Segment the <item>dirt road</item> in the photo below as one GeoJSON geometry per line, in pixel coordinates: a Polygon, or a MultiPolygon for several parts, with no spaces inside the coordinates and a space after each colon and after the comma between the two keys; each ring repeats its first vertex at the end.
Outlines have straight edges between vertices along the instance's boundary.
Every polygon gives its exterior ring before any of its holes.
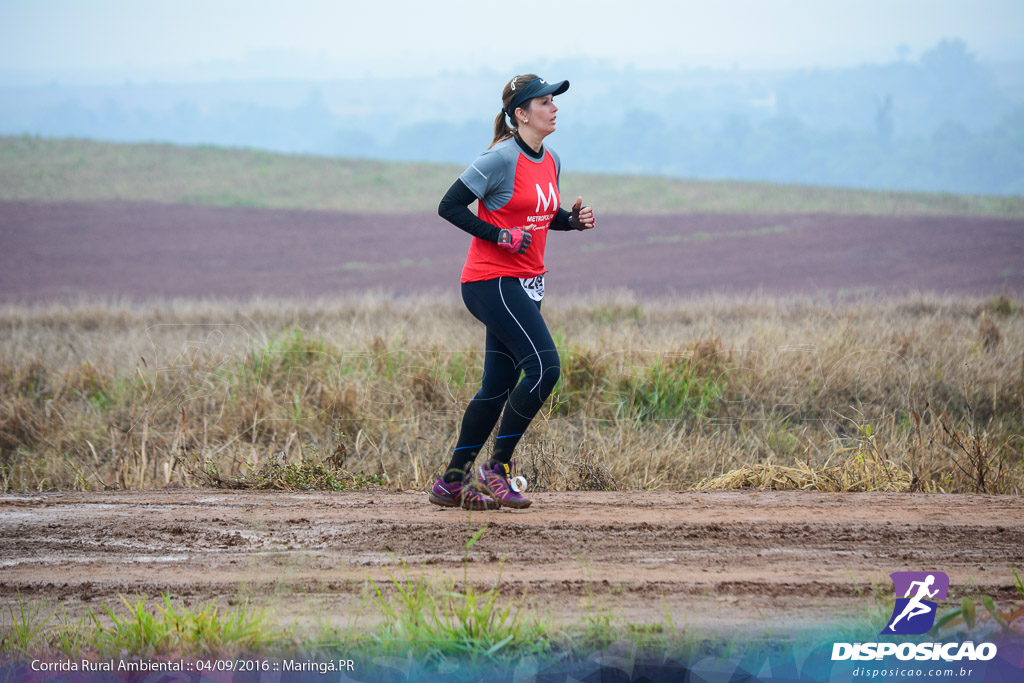
{"type": "Polygon", "coordinates": [[[180,489],[142,492],[64,493],[0,496],[0,610],[16,600],[16,588],[29,598],[62,600],[71,614],[84,612],[85,605],[118,605],[117,594],[167,594],[195,605],[217,597],[223,604],[248,596],[271,608],[283,624],[298,616],[301,624],[372,625],[377,610],[360,598],[367,578],[384,579],[405,560],[411,571],[462,577],[467,537],[486,523],[488,528],[468,553],[468,577],[486,588],[496,580],[513,596],[528,588],[528,604],[558,620],[575,618],[592,607],[612,609],[616,618],[639,622],[664,621],[666,605],[676,623],[709,631],[793,632],[821,623],[840,623],[865,612],[872,580],[891,591],[888,573],[899,570],[938,570],[950,574],[950,600],[977,590],[1006,599],[1013,597],[1009,565],[1024,567],[1024,498],[974,495],[824,494],[805,492],[638,492],[536,493],[530,510],[471,513],[432,507],[421,492],[284,493],[180,489]]]}

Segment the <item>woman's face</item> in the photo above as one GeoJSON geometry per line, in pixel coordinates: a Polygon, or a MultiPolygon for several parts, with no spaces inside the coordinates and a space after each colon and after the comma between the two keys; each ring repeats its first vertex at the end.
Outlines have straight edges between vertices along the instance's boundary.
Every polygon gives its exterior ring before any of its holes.
{"type": "MultiPolygon", "coordinates": [[[[528,103],[528,108],[519,107],[522,111],[519,120],[519,130],[531,129],[543,137],[554,132],[556,125],[556,115],[558,108],[555,104],[551,95],[533,98],[528,103]],[[527,122],[523,123],[524,117],[527,122]]],[[[517,111],[517,115],[521,113],[517,111]]]]}

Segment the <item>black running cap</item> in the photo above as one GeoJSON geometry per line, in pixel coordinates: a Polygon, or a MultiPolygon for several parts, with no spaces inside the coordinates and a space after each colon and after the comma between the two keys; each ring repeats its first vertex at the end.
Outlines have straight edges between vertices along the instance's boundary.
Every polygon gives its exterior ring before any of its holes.
{"type": "Polygon", "coordinates": [[[515,109],[530,99],[549,95],[559,95],[568,90],[570,83],[566,80],[555,83],[549,83],[543,79],[538,77],[524,84],[517,84],[514,78],[512,85],[514,95],[506,113],[511,117],[514,115],[515,109]]]}

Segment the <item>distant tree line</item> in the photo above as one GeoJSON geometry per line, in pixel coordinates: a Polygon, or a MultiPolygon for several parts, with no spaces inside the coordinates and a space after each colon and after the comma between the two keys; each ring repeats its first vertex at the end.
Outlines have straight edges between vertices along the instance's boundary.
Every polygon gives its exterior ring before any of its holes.
{"type": "MultiPolygon", "coordinates": [[[[710,179],[730,179],[966,193],[1024,194],[1024,78],[1016,80],[979,63],[961,40],[944,40],[917,58],[845,69],[760,72],[695,70],[673,73],[610,71],[582,64],[551,65],[552,73],[570,73],[575,81],[559,116],[560,128],[550,143],[562,153],[567,169],[651,174],[710,179]]],[[[254,147],[278,151],[402,160],[466,163],[489,143],[493,112],[467,111],[465,121],[450,115],[460,107],[442,107],[422,93],[411,93],[401,116],[370,110],[360,117],[339,113],[338,100],[353,90],[326,83],[309,87],[305,100],[285,107],[241,101],[209,103],[200,92],[169,107],[126,106],[114,92],[98,105],[71,97],[56,103],[32,104],[39,92],[0,89],[0,133],[82,137],[123,141],[157,140],[178,143],[254,147]]]]}

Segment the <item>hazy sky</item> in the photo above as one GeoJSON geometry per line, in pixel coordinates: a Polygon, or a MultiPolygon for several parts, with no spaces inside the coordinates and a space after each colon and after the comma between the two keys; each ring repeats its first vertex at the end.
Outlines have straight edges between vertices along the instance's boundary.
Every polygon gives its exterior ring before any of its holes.
{"type": "Polygon", "coordinates": [[[508,69],[543,61],[579,58],[605,59],[618,65],[676,68],[680,66],[799,67],[843,65],[896,59],[898,46],[905,43],[912,58],[944,37],[960,37],[983,60],[1024,59],[1024,0],[635,0],[609,2],[601,0],[383,0],[371,1],[287,0],[0,0],[0,74],[97,72],[112,78],[164,78],[172,70],[204,63],[212,76],[228,62],[244,75],[331,77],[350,75],[426,75],[444,69],[508,69]]]}

